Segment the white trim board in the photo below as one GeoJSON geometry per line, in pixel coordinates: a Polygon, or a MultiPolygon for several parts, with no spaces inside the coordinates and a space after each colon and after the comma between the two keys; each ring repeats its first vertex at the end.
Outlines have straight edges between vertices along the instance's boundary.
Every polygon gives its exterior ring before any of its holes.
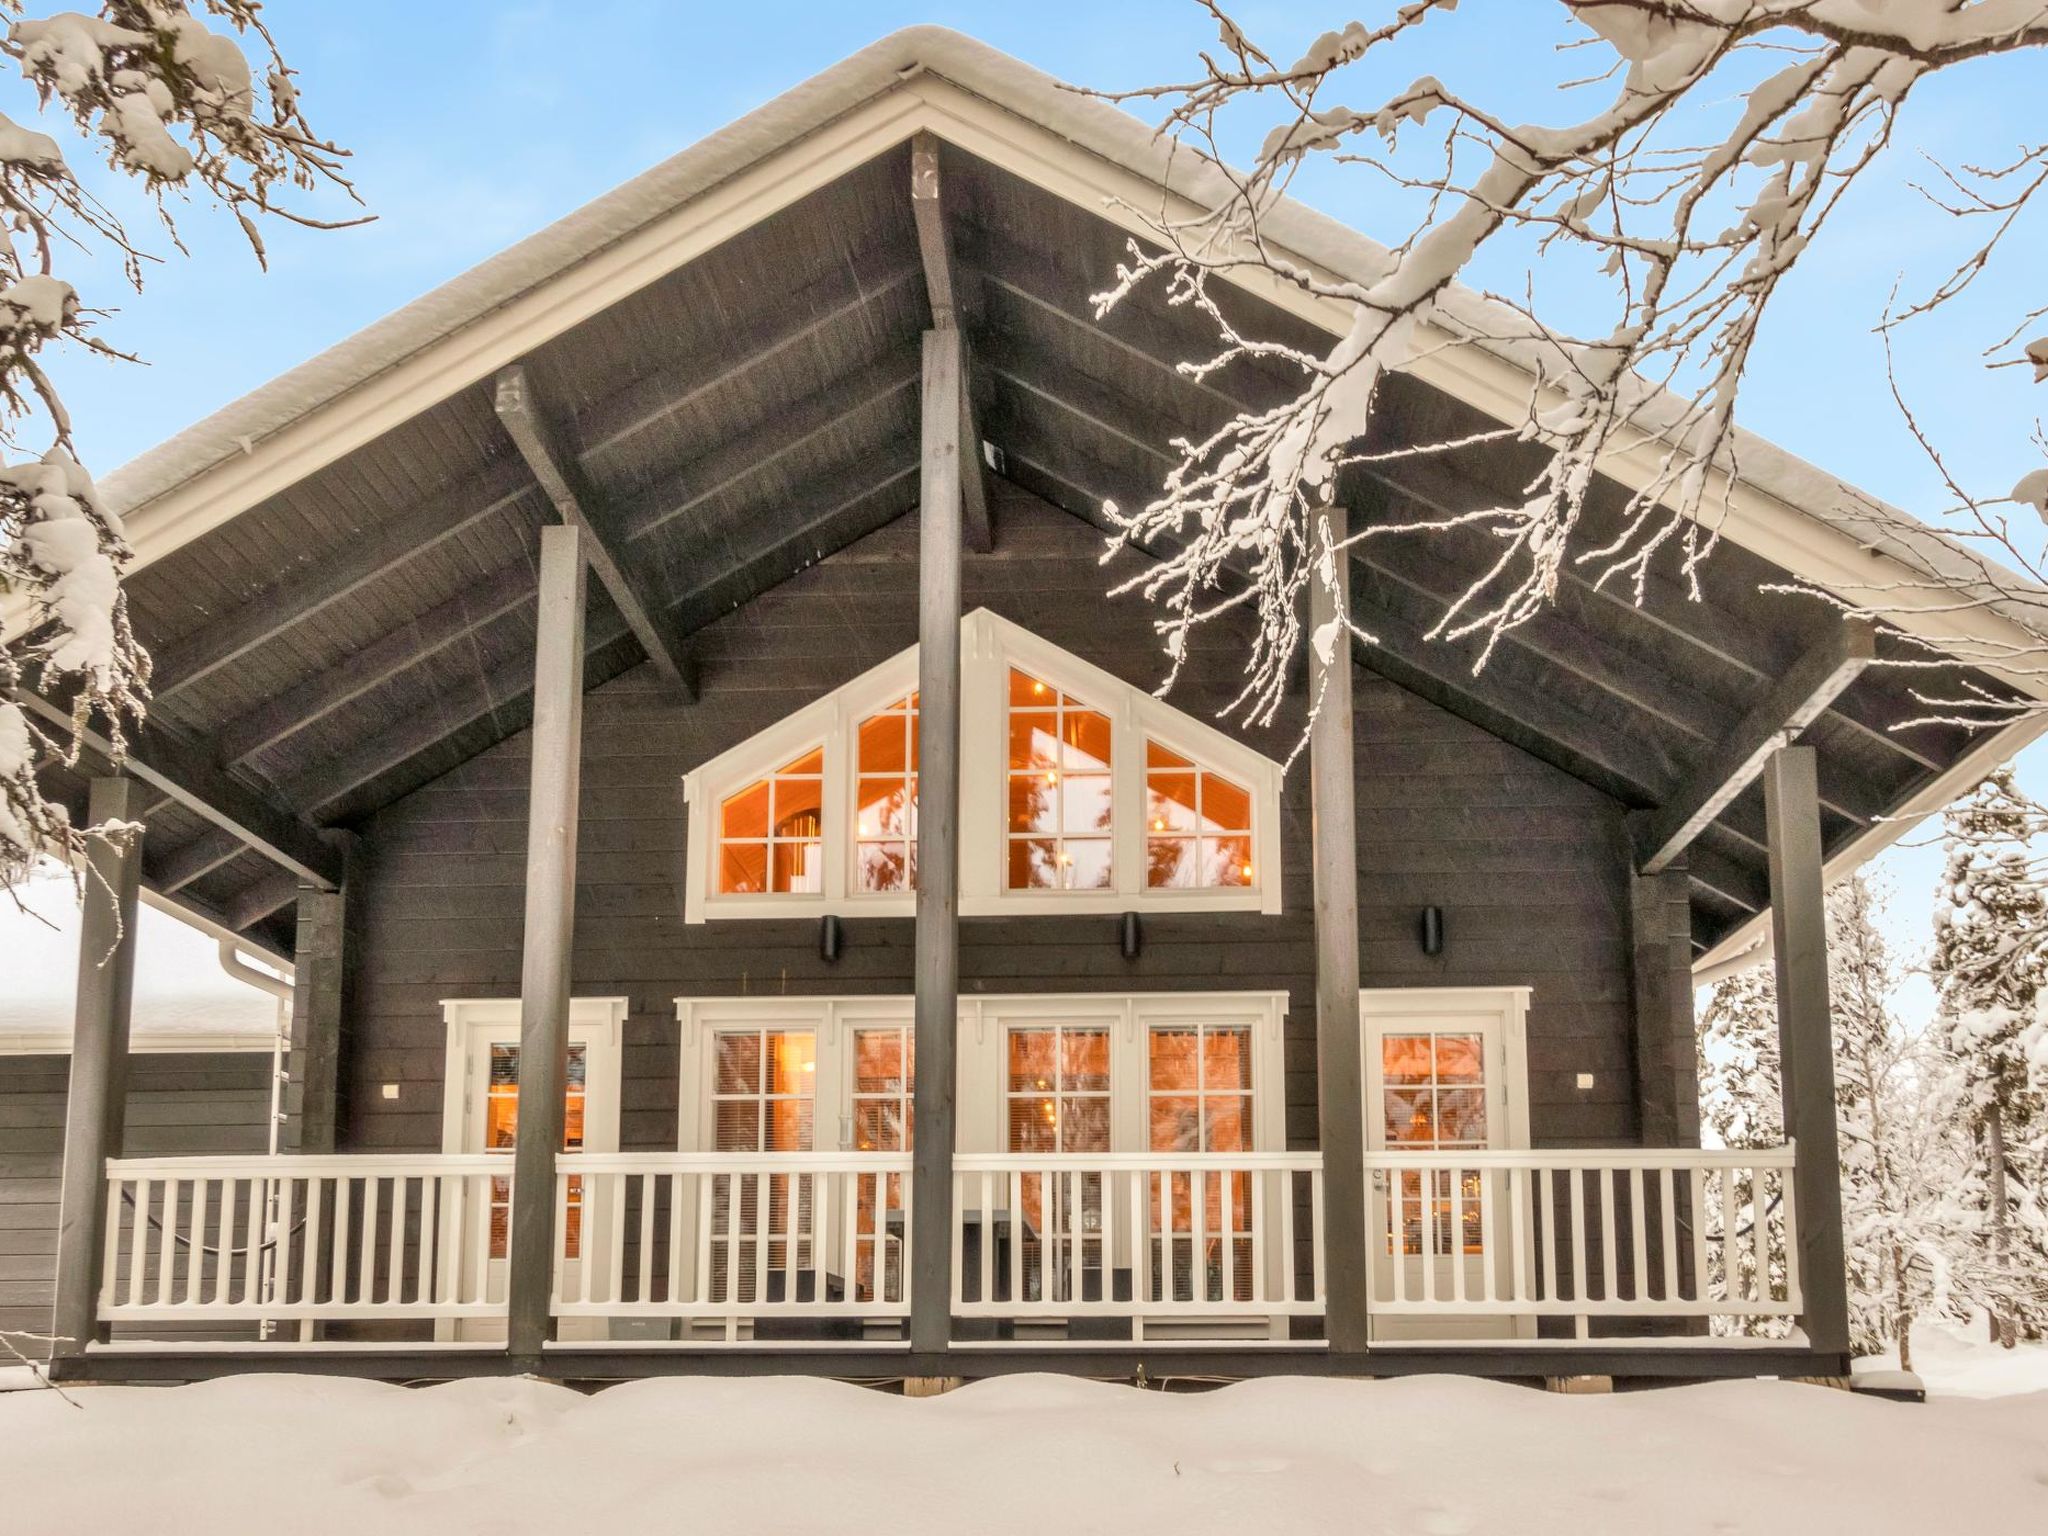
{"type": "MultiPolygon", "coordinates": [[[[983,607],[962,618],[960,911],[963,916],[1241,911],[1280,912],[1283,883],[1281,816],[1282,765],[1257,750],[983,607]],[[1099,890],[1010,890],[1006,873],[1007,669],[1014,664],[1111,718],[1113,886],[1099,890]],[[1146,742],[1150,739],[1244,787],[1250,795],[1253,880],[1248,885],[1154,890],[1145,883],[1146,742]]],[[[912,646],[692,770],[683,779],[688,821],[684,905],[686,922],[838,916],[909,916],[916,909],[913,892],[863,893],[854,889],[852,858],[856,742],[860,721],[917,688],[917,646],[912,646]],[[820,892],[729,895],[715,890],[718,807],[725,798],[813,749],[822,750],[820,892]]]]}

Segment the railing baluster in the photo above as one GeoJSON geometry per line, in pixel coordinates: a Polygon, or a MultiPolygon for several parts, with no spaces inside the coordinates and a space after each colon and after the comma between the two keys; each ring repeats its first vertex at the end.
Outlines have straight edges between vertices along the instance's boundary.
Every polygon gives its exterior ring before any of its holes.
{"type": "Polygon", "coordinates": [[[1616,1201],[1618,1182],[1614,1170],[1600,1170],[1595,1173],[1596,1188],[1599,1192],[1600,1206],[1602,1262],[1602,1302],[1613,1303],[1618,1297],[1619,1246],[1616,1201]]]}
{"type": "Polygon", "coordinates": [[[1479,1262],[1477,1268],[1480,1279],[1480,1301],[1490,1304],[1497,1300],[1497,1273],[1499,1246],[1496,1235],[1494,1187],[1496,1176],[1490,1169],[1481,1168],[1475,1171],[1479,1194],[1479,1262]]]}
{"type": "Polygon", "coordinates": [[[130,1305],[143,1305],[145,1298],[144,1283],[148,1243],[148,1224],[152,1182],[147,1178],[135,1180],[129,1267],[128,1300],[130,1305]]]}
{"type": "Polygon", "coordinates": [[[1660,1251],[1662,1283],[1662,1300],[1668,1303],[1675,1301],[1679,1294],[1676,1247],[1675,1183],[1674,1170],[1668,1166],[1660,1170],[1659,1181],[1660,1251]]]}
{"type": "MultiPolygon", "coordinates": [[[[1720,1191],[1722,1211],[1721,1245],[1724,1291],[1724,1300],[1731,1303],[1742,1298],[1743,1289],[1739,1283],[1738,1225],[1736,1218],[1736,1170],[1725,1165],[1719,1171],[1720,1191]]],[[[1755,1186],[1752,1178],[1751,1191],[1754,1206],[1755,1186]]]]}
{"type": "Polygon", "coordinates": [[[203,1298],[203,1262],[206,1249],[205,1231],[211,1179],[202,1175],[192,1181],[192,1208],[186,1269],[185,1300],[188,1306],[199,1304],[203,1298]]]}
{"type": "Polygon", "coordinates": [[[306,1222],[304,1240],[298,1247],[300,1265],[297,1301],[300,1306],[315,1305],[322,1232],[323,1193],[328,1180],[314,1173],[306,1178],[306,1222]]]}
{"type": "Polygon", "coordinates": [[[176,1235],[178,1230],[180,1182],[176,1177],[163,1181],[162,1216],[157,1232],[157,1273],[156,1304],[161,1308],[171,1302],[173,1281],[176,1269],[176,1235]]]}
{"type": "Polygon", "coordinates": [[[1629,1169],[1631,1251],[1633,1266],[1632,1272],[1631,1299],[1639,1303],[1647,1300],[1648,1257],[1645,1215],[1643,1170],[1639,1167],[1629,1169]]]}

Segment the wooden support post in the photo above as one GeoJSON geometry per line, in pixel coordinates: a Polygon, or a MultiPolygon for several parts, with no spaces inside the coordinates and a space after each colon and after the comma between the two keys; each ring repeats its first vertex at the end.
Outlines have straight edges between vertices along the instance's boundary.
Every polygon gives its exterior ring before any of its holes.
{"type": "MultiPolygon", "coordinates": [[[[1324,1167],[1323,1237],[1327,1261],[1327,1330],[1332,1349],[1357,1352],[1368,1348],[1368,1251],[1366,1243],[1353,704],[1354,673],[1350,627],[1349,554],[1334,556],[1335,591],[1316,575],[1310,581],[1311,697],[1316,707],[1310,740],[1317,1016],[1318,1120],[1324,1167]]],[[[1331,544],[1341,546],[1349,524],[1344,508],[1325,508],[1317,517],[1331,544]]]]}
{"type": "MultiPolygon", "coordinates": [[[[124,1136],[127,1065],[136,942],[136,915],[142,857],[140,828],[123,841],[89,836],[59,1198],[53,1355],[76,1358],[101,1334],[98,1316],[106,1216],[105,1161],[122,1153],[124,1136]]],[[[144,788],[129,778],[102,778],[90,785],[88,815],[92,825],[134,821],[144,788]]]]}
{"type": "Polygon", "coordinates": [[[915,1127],[910,1277],[912,1349],[922,1352],[942,1352],[950,1346],[958,965],[959,763],[961,696],[960,640],[962,519],[959,391],[964,387],[959,332],[942,328],[925,334],[923,359],[919,643],[919,783],[914,944],[915,1127]]]}
{"type": "Polygon", "coordinates": [[[1682,861],[1655,875],[1631,875],[1631,957],[1636,1087],[1641,1145],[1648,1147],[1697,1147],[1699,1131],[1697,1057],[1691,972],[1689,875],[1682,861]]]}
{"type": "Polygon", "coordinates": [[[343,853],[344,877],[342,888],[330,891],[302,882],[298,892],[288,1077],[283,1102],[285,1119],[278,1145],[288,1153],[326,1154],[335,1151],[340,1113],[340,1045],[351,1000],[355,947],[350,929],[361,908],[360,892],[351,889],[358,864],[356,836],[339,831],[327,834],[343,853]]]}
{"type": "Polygon", "coordinates": [[[1774,753],[1764,769],[1784,1125],[1797,1150],[1793,1179],[1800,1277],[1805,1302],[1800,1322],[1813,1349],[1846,1356],[1850,1344],[1830,1009],[1822,847],[1815,750],[1809,747],[1784,747],[1774,753]]]}
{"type": "Polygon", "coordinates": [[[538,1356],[551,1333],[550,1305],[556,1243],[556,1161],[563,1144],[576,871],[586,576],[582,530],[566,524],[542,529],[528,834],[518,1090],[519,1122],[515,1148],[508,1258],[508,1349],[514,1356],[538,1356]]]}

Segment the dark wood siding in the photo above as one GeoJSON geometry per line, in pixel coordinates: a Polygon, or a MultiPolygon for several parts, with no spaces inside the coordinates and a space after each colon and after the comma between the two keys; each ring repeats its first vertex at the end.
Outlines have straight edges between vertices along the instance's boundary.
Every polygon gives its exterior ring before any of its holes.
{"type": "MultiPolygon", "coordinates": [[[[51,1318],[58,1197],[69,1064],[68,1055],[0,1055],[0,1330],[48,1333],[51,1318]]],[[[267,1053],[141,1053],[130,1058],[125,1151],[134,1156],[173,1156],[264,1152],[270,1099],[272,1057],[267,1053]]]]}
{"type": "MultiPolygon", "coordinates": [[[[815,921],[683,924],[684,772],[915,642],[915,517],[890,526],[729,613],[692,642],[703,680],[700,703],[672,703],[643,666],[586,700],[575,986],[580,995],[627,995],[621,1144],[631,1150],[674,1146],[679,1058],[672,999],[683,994],[908,992],[912,981],[909,920],[850,920],[840,961],[819,960],[815,921]]],[[[1357,702],[1362,967],[1365,985],[1531,985],[1529,1087],[1536,1144],[1631,1144],[1639,1135],[1631,1069],[1627,871],[1617,802],[1382,679],[1361,674],[1357,702]],[[1424,957],[1415,930],[1424,904],[1444,907],[1449,941],[1440,957],[1424,957]],[[1597,1074],[1591,1092],[1574,1089],[1578,1071],[1597,1074]]],[[[442,998],[517,994],[529,738],[523,732],[408,796],[365,825],[366,903],[360,990],[345,1060],[348,1148],[438,1149],[441,1134],[442,998]]],[[[1141,957],[1120,958],[1115,917],[975,918],[963,922],[962,989],[985,991],[1276,988],[1291,994],[1287,1047],[1289,1140],[1314,1145],[1312,958],[1306,772],[1297,767],[1284,793],[1285,913],[1147,918],[1141,957]]],[[[966,558],[965,595],[1136,685],[1153,687],[1161,666],[1149,608],[1137,598],[1105,602],[1099,538],[1077,520],[1006,486],[997,500],[997,550],[966,558]]],[[[1244,636],[1220,622],[1198,638],[1173,702],[1208,719],[1235,694],[1244,636]]],[[[1299,696],[1284,729],[1246,735],[1282,759],[1301,720],[1299,696]]]]}

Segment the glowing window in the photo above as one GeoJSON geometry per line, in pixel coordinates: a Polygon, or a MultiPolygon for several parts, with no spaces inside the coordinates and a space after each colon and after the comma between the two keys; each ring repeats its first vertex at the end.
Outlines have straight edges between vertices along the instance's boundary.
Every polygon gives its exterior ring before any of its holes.
{"type": "Polygon", "coordinates": [[[1013,890],[1095,890],[1111,888],[1113,801],[1111,769],[1112,730],[1109,716],[1014,667],[1009,673],[1008,752],[1007,888],[1013,890]]]}
{"type": "Polygon", "coordinates": [[[854,890],[861,892],[898,892],[914,889],[918,751],[917,695],[912,693],[859,723],[857,737],[854,867],[854,890]]]}
{"type": "Polygon", "coordinates": [[[1252,798],[1249,789],[1149,739],[1147,743],[1147,885],[1155,890],[1250,886],[1254,877],[1251,828],[1252,798]]]}
{"type": "Polygon", "coordinates": [[[713,1094],[714,1150],[735,1152],[812,1150],[816,1062],[815,1034],[807,1030],[748,1029],[720,1032],[715,1038],[713,1094]]]}
{"type": "MultiPolygon", "coordinates": [[[[1385,1145],[1390,1149],[1417,1150],[1480,1148],[1488,1146],[1484,1038],[1474,1033],[1403,1032],[1385,1034],[1381,1044],[1382,1124],[1385,1145]]],[[[1402,1173],[1394,1184],[1388,1215],[1388,1244],[1411,1256],[1429,1252],[1445,1256],[1454,1251],[1451,1179],[1458,1179],[1463,1222],[1462,1249],[1470,1255],[1482,1252],[1480,1172],[1439,1170],[1429,1174],[1426,1199],[1422,1172],[1402,1173]],[[1425,1232],[1425,1206],[1431,1230],[1425,1232]]]]}
{"type": "Polygon", "coordinates": [[[721,894],[819,893],[823,887],[822,830],[822,749],[814,749],[723,800],[720,806],[718,885],[721,894]]]}
{"type": "MultiPolygon", "coordinates": [[[[489,1071],[484,1110],[484,1150],[509,1156],[516,1146],[520,1047],[515,1043],[493,1043],[490,1048],[489,1071]]],[[[565,1094],[564,1151],[579,1152],[584,1144],[587,1062],[585,1045],[572,1043],[568,1048],[565,1094]]],[[[490,1255],[494,1260],[506,1258],[510,1213],[511,1178],[494,1176],[491,1181],[490,1210],[490,1255]]],[[[573,1259],[580,1256],[582,1179],[575,1177],[568,1179],[563,1256],[573,1259]]]]}
{"type": "Polygon", "coordinates": [[[1106,1027],[1053,1025],[1009,1031],[1007,1076],[1008,1148],[1011,1152],[1107,1152],[1110,1144],[1110,1037],[1106,1027]]]}
{"type": "MultiPolygon", "coordinates": [[[[1148,1136],[1152,1150],[1173,1153],[1244,1152],[1252,1147],[1252,1038],[1248,1025],[1195,1022],[1156,1028],[1149,1033],[1148,1136]]],[[[1248,1299],[1252,1292],[1252,1174],[1220,1170],[1164,1174],[1164,1201],[1152,1209],[1155,1273],[1170,1277],[1173,1295],[1248,1299]],[[1196,1244],[1194,1213],[1199,1199],[1204,1240],[1196,1244]]]]}

